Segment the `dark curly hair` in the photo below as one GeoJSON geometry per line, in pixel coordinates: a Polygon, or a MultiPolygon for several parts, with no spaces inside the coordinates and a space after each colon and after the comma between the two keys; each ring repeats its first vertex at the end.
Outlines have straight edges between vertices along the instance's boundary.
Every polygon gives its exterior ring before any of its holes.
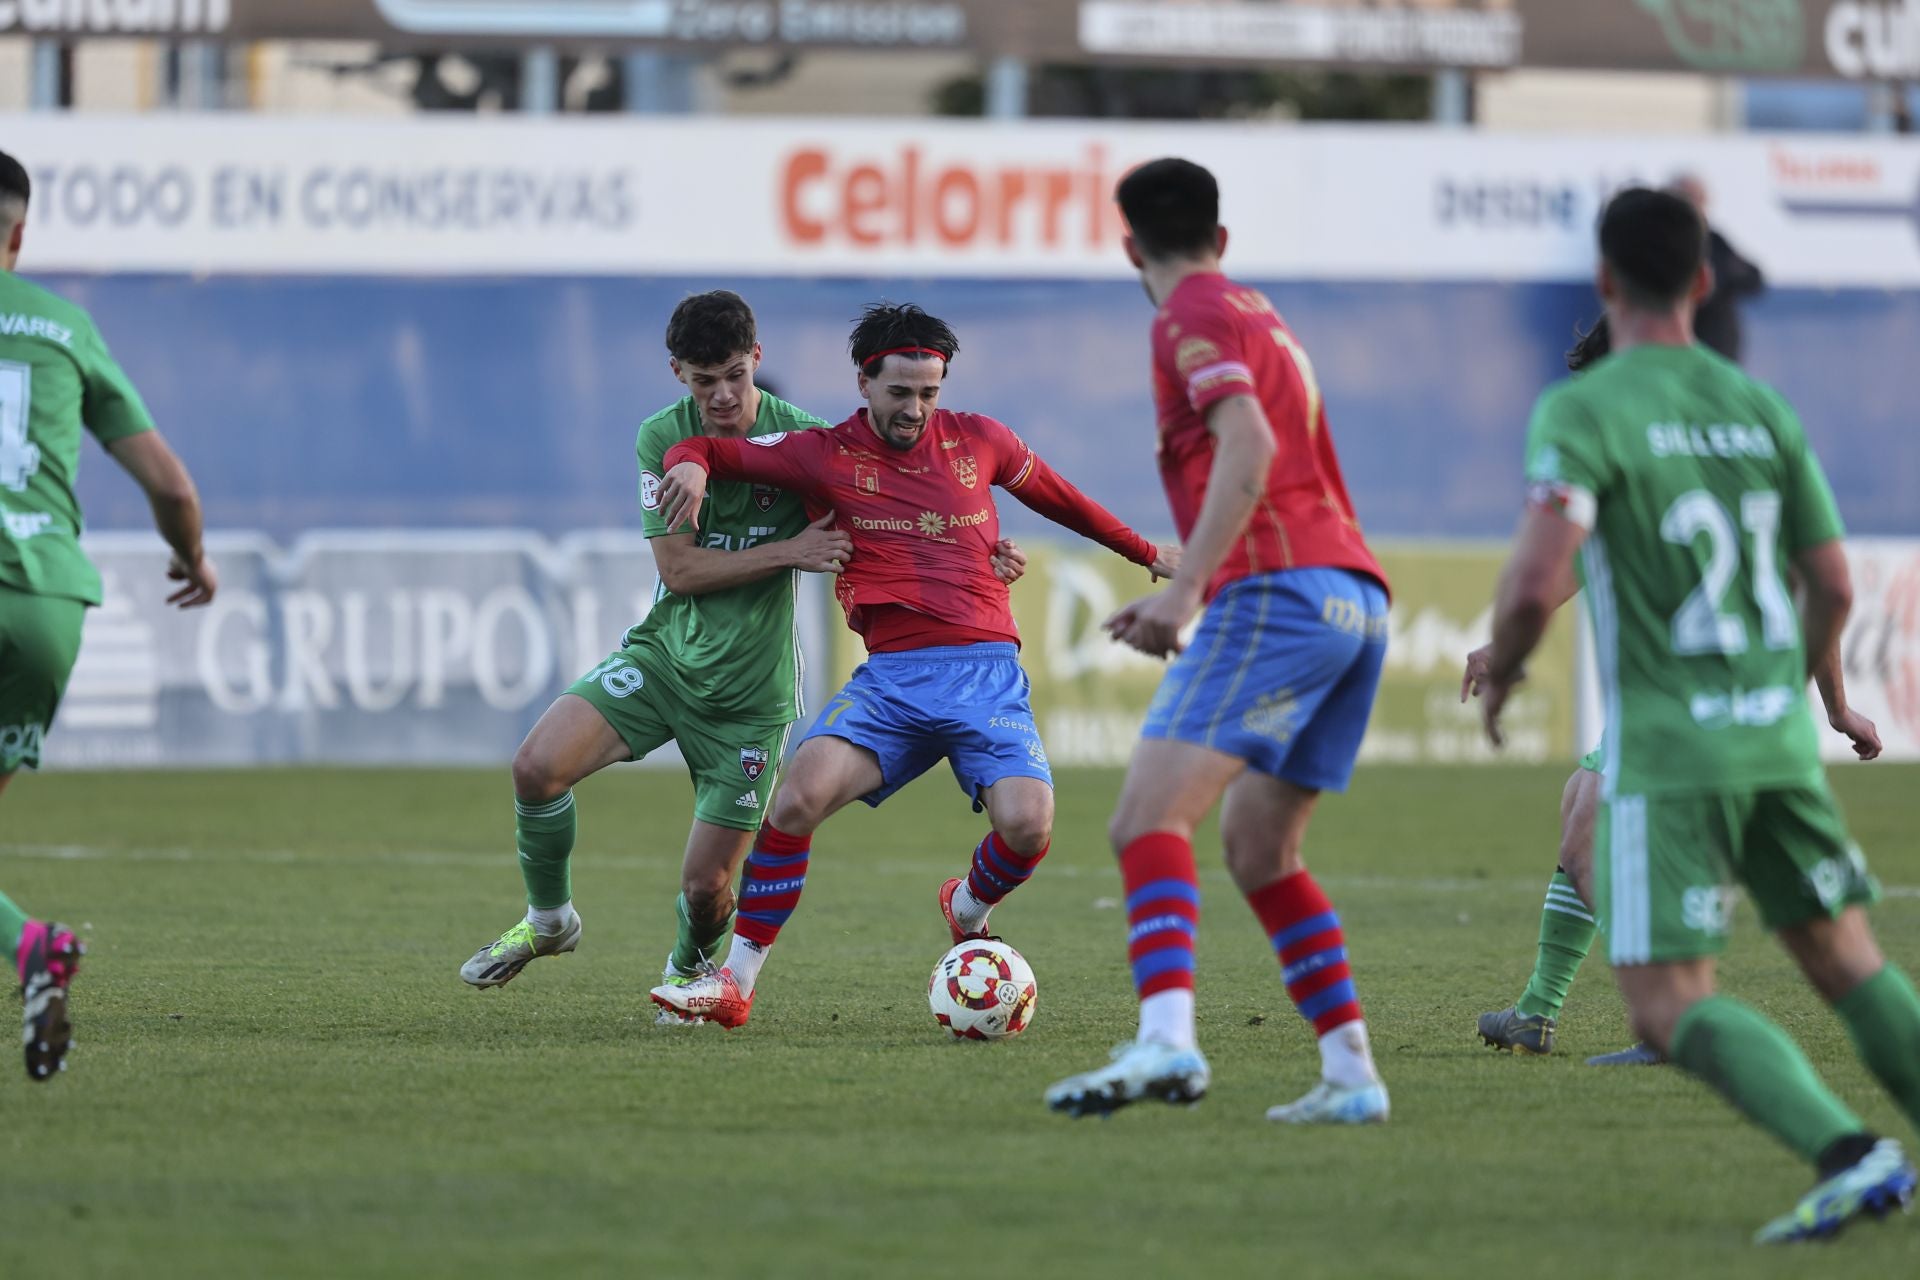
{"type": "Polygon", "coordinates": [[[1574,345],[1565,353],[1565,362],[1569,372],[1578,372],[1589,367],[1608,354],[1611,349],[1610,327],[1607,317],[1604,313],[1584,332],[1576,328],[1574,345]]]}
{"type": "Polygon", "coordinates": [[[666,330],[666,345],[671,355],[680,362],[703,366],[720,365],[738,356],[751,353],[757,341],[757,328],[753,313],[743,298],[727,289],[688,296],[675,307],[666,330]]]}
{"type": "Polygon", "coordinates": [[[949,367],[959,348],[957,339],[947,323],[911,304],[876,303],[866,307],[850,336],[849,347],[854,364],[869,377],[877,375],[885,354],[921,349],[939,354],[949,367]]]}

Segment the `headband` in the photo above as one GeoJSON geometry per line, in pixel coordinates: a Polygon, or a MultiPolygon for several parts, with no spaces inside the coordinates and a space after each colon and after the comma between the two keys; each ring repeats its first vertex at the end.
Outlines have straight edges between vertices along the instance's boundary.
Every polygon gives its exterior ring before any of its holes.
{"type": "Polygon", "coordinates": [[[903,346],[880,351],[871,355],[861,362],[862,369],[868,364],[880,361],[891,354],[909,354],[934,356],[950,364],[950,358],[946,353],[924,346],[903,346]]]}

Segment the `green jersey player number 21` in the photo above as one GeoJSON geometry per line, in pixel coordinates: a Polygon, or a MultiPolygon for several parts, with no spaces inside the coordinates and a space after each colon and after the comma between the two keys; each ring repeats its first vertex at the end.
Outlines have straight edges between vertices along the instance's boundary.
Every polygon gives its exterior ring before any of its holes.
{"type": "Polygon", "coordinates": [[[1601,218],[1599,291],[1606,305],[1614,352],[1591,371],[1542,394],[1526,446],[1530,503],[1498,590],[1483,705],[1490,736],[1498,743],[1500,712],[1577,566],[1588,597],[1608,724],[1594,843],[1592,903],[1634,1028],[1650,1047],[1704,1082],[1813,1166],[1817,1184],[1792,1210],[1760,1229],[1763,1243],[1826,1237],[1860,1214],[1881,1214],[1910,1202],[1917,1178],[1898,1142],[1876,1136],[1820,1080],[1794,1041],[1760,1012],[1715,990],[1715,959],[1725,946],[1737,886],[1849,1028],[1862,1060],[1913,1122],[1920,1119],[1920,1002],[1905,974],[1882,954],[1864,914],[1879,889],[1845,828],[1822,769],[1805,687],[1836,644],[1852,599],[1841,524],[1830,489],[1794,412],[1781,397],[1692,340],[1693,309],[1711,287],[1704,225],[1694,207],[1671,193],[1632,188],[1613,197],[1601,218]],[[1802,581],[1805,601],[1797,608],[1785,580],[1790,565],[1802,581]]]}

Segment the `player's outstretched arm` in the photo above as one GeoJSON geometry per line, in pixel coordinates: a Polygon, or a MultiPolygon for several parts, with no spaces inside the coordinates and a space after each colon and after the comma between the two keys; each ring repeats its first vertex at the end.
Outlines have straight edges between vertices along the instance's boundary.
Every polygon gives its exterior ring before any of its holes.
{"type": "Polygon", "coordinates": [[[1105,623],[1114,638],[1152,656],[1163,656],[1180,651],[1179,634],[1202,606],[1206,587],[1245,528],[1264,491],[1277,446],[1271,427],[1258,401],[1250,395],[1232,395],[1216,402],[1207,409],[1207,425],[1215,440],[1215,452],[1200,513],[1178,561],[1172,583],[1162,593],[1125,606],[1105,623]]]}
{"type": "Polygon", "coordinates": [[[1565,589],[1574,557],[1587,534],[1587,529],[1544,502],[1528,506],[1497,588],[1494,613],[1492,653],[1483,687],[1483,718],[1489,739],[1497,746],[1505,741],[1499,725],[1500,713],[1513,688],[1524,678],[1524,663],[1538,645],[1554,612],[1569,596],[1565,589]]]}
{"type": "Polygon", "coordinates": [[[1810,675],[1819,690],[1831,727],[1849,738],[1859,759],[1873,760],[1883,749],[1874,723],[1847,706],[1839,640],[1852,604],[1852,584],[1842,541],[1830,539],[1805,548],[1794,557],[1793,569],[1799,590],[1799,607],[1810,675]]]}
{"type": "Polygon", "coordinates": [[[670,592],[683,597],[702,595],[758,581],[772,575],[797,569],[808,572],[840,574],[854,553],[850,536],[832,527],[834,516],[830,513],[817,519],[795,536],[733,551],[698,546],[693,533],[672,533],[653,538],[650,543],[661,580],[670,592]]]}
{"type": "Polygon", "coordinates": [[[1009,469],[1014,473],[996,478],[996,482],[1024,505],[1048,519],[1110,549],[1130,561],[1169,577],[1177,562],[1063,477],[1041,458],[1021,447],[1011,452],[1009,469]]]}
{"type": "MultiPolygon", "coordinates": [[[[1483,692],[1491,665],[1493,645],[1489,643],[1473,650],[1467,655],[1461,688],[1460,701],[1464,705],[1470,697],[1478,697],[1483,692]]],[[[1554,607],[1556,611],[1572,599],[1579,589],[1578,581],[1569,566],[1567,580],[1562,584],[1563,592],[1554,607]]]]}
{"type": "Polygon", "coordinates": [[[168,603],[190,608],[210,604],[218,590],[217,570],[205,554],[203,544],[203,515],[196,489],[187,468],[156,429],[109,441],[105,446],[111,456],[134,478],[148,497],[158,531],[174,553],[167,577],[185,585],[168,597],[168,603]]]}
{"type": "Polygon", "coordinates": [[[1827,714],[1830,727],[1848,738],[1857,757],[1863,761],[1873,760],[1881,754],[1883,746],[1874,721],[1848,706],[1842,669],[1841,647],[1837,642],[1831,648],[1826,658],[1814,668],[1813,676],[1827,714]]]}

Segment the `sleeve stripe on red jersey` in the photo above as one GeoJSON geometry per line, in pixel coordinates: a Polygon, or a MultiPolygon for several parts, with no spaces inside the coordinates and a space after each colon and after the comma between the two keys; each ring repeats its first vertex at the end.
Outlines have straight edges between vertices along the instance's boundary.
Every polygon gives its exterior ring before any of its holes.
{"type": "Polygon", "coordinates": [[[1034,465],[1034,456],[1030,450],[1025,456],[1022,467],[1016,476],[1003,487],[1008,490],[1016,489],[1021,485],[1031,476],[1034,465]]]}
{"type": "Polygon", "coordinates": [[[1215,363],[1196,370],[1188,376],[1187,387],[1189,398],[1196,398],[1208,384],[1223,381],[1253,383],[1254,379],[1251,370],[1246,364],[1236,361],[1225,361],[1215,363]]]}

